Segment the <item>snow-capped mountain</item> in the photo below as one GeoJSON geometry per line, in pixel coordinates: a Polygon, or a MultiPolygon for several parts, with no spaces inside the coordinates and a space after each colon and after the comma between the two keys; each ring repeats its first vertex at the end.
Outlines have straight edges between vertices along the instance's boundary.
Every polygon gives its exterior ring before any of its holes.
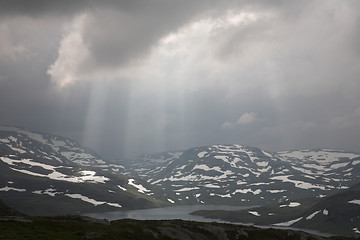
{"type": "Polygon", "coordinates": [[[360,181],[360,154],[328,149],[293,151],[270,153],[257,148],[239,145],[214,145],[204,147],[194,148],[184,151],[163,153],[152,155],[145,155],[134,160],[128,162],[129,167],[150,183],[176,193],[176,198],[171,201],[184,204],[193,203],[218,204],[264,204],[308,197],[322,197],[333,194],[338,191],[347,188],[360,181]]]}
{"type": "Polygon", "coordinates": [[[124,166],[106,162],[92,150],[84,148],[74,141],[63,137],[11,127],[0,127],[0,199],[16,209],[29,214],[47,214],[72,213],[78,211],[98,211],[143,208],[171,204],[199,204],[263,205],[274,202],[286,202],[292,199],[329,196],[360,182],[360,154],[328,149],[293,151],[270,153],[254,147],[238,145],[216,145],[194,148],[188,150],[146,155],[124,162],[124,166]]]}
{"type": "Polygon", "coordinates": [[[149,184],[140,180],[113,173],[122,171],[123,166],[106,163],[101,157],[91,150],[81,147],[77,142],[63,137],[40,133],[18,128],[1,126],[0,131],[0,199],[16,209],[29,214],[58,214],[73,213],[79,211],[97,211],[142,208],[161,205],[161,201],[154,199],[158,194],[155,186],[154,191],[148,189],[149,184]]]}

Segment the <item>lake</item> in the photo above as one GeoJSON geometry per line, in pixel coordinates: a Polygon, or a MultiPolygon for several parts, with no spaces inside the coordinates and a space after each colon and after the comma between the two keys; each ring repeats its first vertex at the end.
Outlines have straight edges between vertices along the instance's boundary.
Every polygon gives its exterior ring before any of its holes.
{"type": "MultiPolygon", "coordinates": [[[[174,206],[161,208],[157,208],[137,210],[131,210],[115,211],[100,213],[95,213],[83,214],[86,216],[97,218],[99,219],[116,220],[129,218],[139,220],[168,220],[177,219],[193,221],[206,222],[213,222],[226,223],[248,225],[254,225],[248,223],[239,223],[224,221],[217,219],[213,219],[205,218],[200,216],[190,215],[190,213],[199,210],[238,210],[251,209],[257,206],[239,206],[217,205],[184,205],[182,206],[174,206]]],[[[267,226],[263,226],[255,225],[256,226],[262,228],[268,228],[287,229],[298,230],[307,232],[327,237],[334,235],[332,234],[324,233],[313,230],[293,228],[291,227],[267,226]]]]}
{"type": "Polygon", "coordinates": [[[137,210],[130,210],[116,211],[100,213],[95,213],[86,214],[84,215],[100,219],[116,220],[128,218],[140,220],[165,220],[178,219],[194,221],[211,222],[215,221],[218,222],[226,222],[220,220],[210,219],[199,216],[190,215],[190,213],[199,210],[240,210],[253,208],[255,206],[238,206],[216,205],[184,205],[182,206],[174,206],[161,208],[157,208],[137,210]]]}

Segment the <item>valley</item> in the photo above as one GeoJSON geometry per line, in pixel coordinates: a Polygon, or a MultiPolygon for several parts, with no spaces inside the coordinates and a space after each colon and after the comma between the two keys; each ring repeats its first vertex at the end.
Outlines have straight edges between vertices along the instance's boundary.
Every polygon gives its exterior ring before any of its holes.
{"type": "Polygon", "coordinates": [[[208,218],[250,224],[307,229],[344,236],[360,236],[360,194],[359,190],[360,176],[360,154],[330,149],[320,149],[277,152],[268,152],[258,148],[244,145],[213,145],[193,148],[186,150],[143,155],[133,159],[118,161],[106,161],[92,150],[83,147],[73,140],[46,133],[41,133],[19,128],[1,126],[0,131],[0,199],[16,211],[32,216],[74,215],[144,209],[172,206],[201,205],[221,205],[250,207],[245,210],[203,210],[192,213],[208,218]]]}

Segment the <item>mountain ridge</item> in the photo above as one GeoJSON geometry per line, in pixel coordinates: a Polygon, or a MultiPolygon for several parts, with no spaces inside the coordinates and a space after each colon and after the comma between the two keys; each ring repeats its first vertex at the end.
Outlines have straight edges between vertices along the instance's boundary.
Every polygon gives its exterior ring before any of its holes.
{"type": "MultiPolygon", "coordinates": [[[[84,148],[75,141],[59,136],[10,127],[0,127],[0,199],[12,207],[29,215],[48,215],[88,213],[189,204],[262,205],[273,204],[290,216],[297,216],[297,219],[279,218],[278,224],[289,224],[304,228],[311,222],[303,220],[311,216],[315,219],[321,216],[323,222],[329,221],[318,212],[324,211],[325,207],[311,205],[302,216],[299,211],[292,212],[287,210],[308,204],[303,198],[314,199],[319,203],[325,196],[333,196],[360,183],[360,154],[340,150],[328,149],[299,150],[275,152],[268,152],[255,147],[236,144],[221,144],[191,148],[183,151],[172,151],[155,154],[145,154],[135,159],[119,163],[106,161],[90,149],[84,148]]],[[[264,214],[259,209],[245,213],[256,218],[264,214]]],[[[337,201],[331,201],[332,206],[326,208],[331,218],[337,201]]],[[[350,201],[354,201],[353,205],[355,209],[360,198],[354,196],[350,201]]],[[[360,229],[349,229],[356,232],[360,229]]]]}
{"type": "Polygon", "coordinates": [[[341,150],[325,149],[289,151],[284,151],[277,153],[270,153],[254,147],[233,144],[231,145],[215,145],[193,148],[180,152],[167,152],[151,155],[144,155],[124,165],[133,170],[132,174],[136,174],[151,183],[176,192],[178,197],[175,202],[218,204],[250,203],[264,204],[302,197],[320,197],[333,194],[340,190],[346,189],[352,185],[360,181],[360,154],[346,152],[341,150]]]}

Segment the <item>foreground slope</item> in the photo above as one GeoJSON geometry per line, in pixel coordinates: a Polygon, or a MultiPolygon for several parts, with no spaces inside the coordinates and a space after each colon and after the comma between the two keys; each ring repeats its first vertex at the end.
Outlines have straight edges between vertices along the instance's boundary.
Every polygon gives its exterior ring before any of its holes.
{"type": "Polygon", "coordinates": [[[323,200],[311,208],[306,211],[302,216],[301,220],[300,220],[292,226],[311,229],[317,229],[321,231],[334,232],[348,234],[348,235],[353,234],[359,237],[360,235],[360,184],[357,184],[348,190],[327,198],[323,200]]]}
{"type": "Polygon", "coordinates": [[[145,239],[163,239],[184,240],[188,239],[197,240],[206,240],[210,239],[217,240],[255,240],[259,239],[276,240],[287,240],[291,239],[298,240],[304,239],[311,240],[323,240],[327,239],[338,240],[352,239],[351,238],[339,237],[323,237],[303,232],[290,230],[268,229],[262,229],[248,226],[214,223],[205,223],[185,221],[180,220],[146,221],[132,220],[128,219],[110,222],[88,218],[73,216],[66,217],[34,217],[29,219],[23,218],[16,221],[0,221],[0,232],[3,239],[67,239],[130,239],[128,240],[145,239]]]}
{"type": "Polygon", "coordinates": [[[277,202],[282,202],[293,199],[312,197],[322,197],[334,194],[360,181],[360,154],[328,149],[293,151],[270,153],[254,147],[238,145],[214,145],[194,148],[185,151],[171,152],[149,155],[144,155],[134,160],[128,161],[127,166],[136,174],[151,183],[176,193],[176,198],[171,200],[177,203],[186,204],[202,203],[211,204],[262,205],[277,202]]]}
{"type": "Polygon", "coordinates": [[[206,211],[208,210],[194,212],[193,214],[211,218],[244,223],[251,223],[259,225],[269,225],[300,228],[305,229],[310,229],[322,232],[331,233],[337,235],[347,235],[360,237],[360,184],[358,184],[333,196],[322,199],[305,199],[294,201],[289,201],[284,203],[258,207],[252,209],[237,211],[206,211]]]}
{"type": "Polygon", "coordinates": [[[135,179],[111,172],[119,172],[123,167],[119,165],[108,164],[94,152],[81,146],[75,141],[58,136],[36,132],[18,128],[1,126],[0,131],[0,198],[9,205],[27,214],[36,215],[48,215],[72,213],[142,208],[162,206],[162,202],[157,200],[153,197],[155,193],[148,190],[135,179]]]}

